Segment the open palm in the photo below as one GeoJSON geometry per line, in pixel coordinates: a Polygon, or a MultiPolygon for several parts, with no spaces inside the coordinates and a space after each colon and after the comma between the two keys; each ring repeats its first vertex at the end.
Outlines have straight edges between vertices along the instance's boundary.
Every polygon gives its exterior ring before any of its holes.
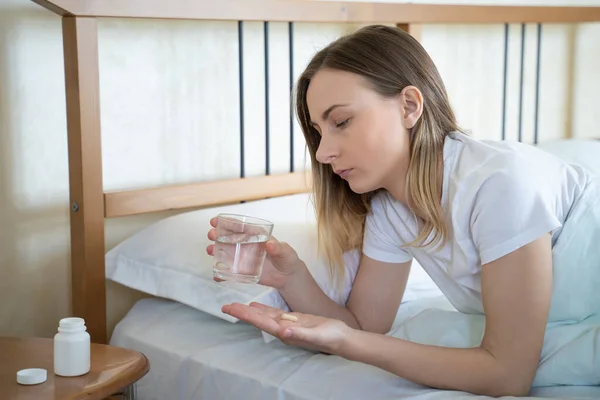
{"type": "Polygon", "coordinates": [[[329,353],[335,353],[347,335],[350,328],[343,321],[308,314],[294,313],[287,313],[282,310],[257,303],[252,303],[245,305],[238,303],[222,306],[222,312],[247,322],[268,333],[278,338],[287,344],[306,348],[312,350],[329,353]],[[296,321],[287,320],[286,316],[296,317],[296,321]]]}

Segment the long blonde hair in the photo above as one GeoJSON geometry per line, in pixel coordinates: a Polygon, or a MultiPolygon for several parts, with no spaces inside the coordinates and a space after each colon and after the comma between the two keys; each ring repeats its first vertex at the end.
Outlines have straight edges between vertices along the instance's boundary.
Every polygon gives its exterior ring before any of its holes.
{"type": "Polygon", "coordinates": [[[320,134],[312,125],[306,98],[309,85],[313,76],[322,68],[336,69],[357,74],[367,79],[375,91],[386,98],[395,97],[407,86],[415,86],[421,91],[423,98],[423,111],[420,119],[410,131],[410,159],[407,176],[407,191],[410,208],[420,220],[421,229],[415,241],[407,245],[427,246],[444,243],[448,235],[441,204],[441,184],[443,165],[443,148],[446,135],[459,129],[441,77],[431,58],[417,40],[400,29],[379,25],[371,25],[336,40],[316,54],[298,79],[296,97],[296,111],[310,153],[313,181],[313,192],[318,228],[319,247],[324,250],[332,268],[343,271],[343,253],[353,249],[361,249],[366,217],[371,210],[370,202],[377,192],[361,194],[354,193],[343,179],[334,173],[329,165],[319,163],[315,157],[320,141],[320,134]],[[425,242],[433,231],[433,238],[425,242]]]}

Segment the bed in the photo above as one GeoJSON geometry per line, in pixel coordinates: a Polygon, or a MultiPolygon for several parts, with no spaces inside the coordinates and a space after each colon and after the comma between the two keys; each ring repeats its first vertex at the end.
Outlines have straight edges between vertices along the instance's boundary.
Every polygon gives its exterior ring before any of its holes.
{"type": "MultiPolygon", "coordinates": [[[[85,318],[92,340],[142,351],[150,359],[151,371],[137,385],[137,395],[143,399],[179,398],[184,399],[255,399],[364,398],[403,398],[420,399],[477,397],[463,393],[434,390],[415,385],[368,366],[285,346],[277,341],[270,341],[250,326],[223,318],[207,301],[215,296],[205,276],[199,278],[207,291],[205,298],[196,294],[192,284],[185,290],[177,290],[155,283],[164,271],[137,277],[140,289],[153,296],[136,302],[110,335],[107,328],[106,278],[125,285],[132,280],[133,268],[116,268],[126,255],[141,268],[149,260],[182,264],[182,254],[198,263],[204,262],[201,237],[182,244],[181,238],[190,238],[190,231],[165,229],[187,221],[194,212],[198,224],[210,214],[228,207],[260,213],[276,218],[276,225],[288,227],[281,233],[303,250],[306,257],[311,257],[310,227],[314,224],[307,206],[311,180],[308,171],[296,169],[292,158],[288,173],[270,173],[267,155],[265,176],[246,176],[242,156],[239,177],[181,185],[133,190],[105,191],[103,184],[100,112],[97,19],[102,18],[140,18],[238,21],[240,28],[245,21],[264,22],[266,39],[270,21],[288,23],[291,44],[294,22],[379,23],[395,24],[419,39],[421,24],[453,23],[460,24],[486,24],[535,23],[538,27],[538,47],[541,24],[600,22],[600,7],[485,6],[282,0],[223,0],[216,3],[202,0],[174,0],[169,3],[159,0],[32,0],[41,6],[62,17],[67,111],[70,189],[72,305],[74,314],[85,318]],[[105,254],[105,219],[159,212],[165,210],[181,210],[179,214],[139,232],[105,254]],[[150,253],[141,250],[150,238],[164,246],[153,246],[150,253]],[[174,250],[174,243],[187,246],[184,252],[174,250]],[[297,209],[298,213],[283,212],[277,216],[272,211],[297,209]]],[[[411,289],[398,312],[395,328],[414,315],[430,308],[449,309],[449,304],[416,267],[409,283],[411,289]]],[[[577,162],[594,162],[595,142],[565,140],[547,144],[548,149],[577,162]]],[[[552,398],[600,398],[600,387],[535,387],[530,396],[552,398]]],[[[243,287],[245,299],[279,301],[275,293],[259,288],[243,287]]],[[[346,294],[331,290],[331,295],[341,302],[346,294]]],[[[535,145],[539,142],[536,112],[535,145]]],[[[230,293],[240,296],[239,288],[231,288],[230,293]]],[[[240,132],[243,147],[244,124],[242,120],[240,132]]],[[[295,135],[290,116],[290,136],[295,135]]],[[[267,125],[267,154],[270,133],[267,125]]],[[[540,93],[536,88],[535,105],[540,93]]]]}
{"type": "MultiPolygon", "coordinates": [[[[161,299],[143,299],[137,303],[117,327],[112,338],[113,344],[142,351],[152,363],[149,373],[137,383],[137,392],[140,399],[289,399],[298,400],[321,399],[415,399],[419,400],[489,398],[459,392],[443,391],[420,386],[368,365],[348,362],[338,357],[312,353],[301,349],[287,347],[280,342],[266,343],[253,326],[232,324],[177,302],[161,299]]],[[[600,397],[600,387],[586,386],[535,387],[528,398],[583,399],[596,399],[600,397]]],[[[444,297],[432,297],[401,305],[395,324],[396,326],[420,310],[431,307],[450,307],[444,297]]]]}

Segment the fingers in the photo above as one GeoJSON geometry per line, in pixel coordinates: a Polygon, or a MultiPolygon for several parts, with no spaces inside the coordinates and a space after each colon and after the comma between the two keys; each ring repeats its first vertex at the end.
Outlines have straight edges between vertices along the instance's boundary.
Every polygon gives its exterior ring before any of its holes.
{"type": "Polygon", "coordinates": [[[284,312],[283,310],[261,304],[262,303],[251,302],[248,307],[251,307],[261,311],[264,314],[270,317],[275,319],[280,317],[284,312]]]}
{"type": "MultiPolygon", "coordinates": [[[[297,325],[296,322],[298,322],[301,315],[302,314],[290,312],[285,312],[280,309],[264,305],[264,304],[255,302],[251,302],[248,306],[258,310],[267,316],[279,322],[280,330],[280,337],[285,338],[291,337],[297,325]]],[[[300,334],[304,334],[301,331],[300,334]]]]}
{"type": "Polygon", "coordinates": [[[285,259],[287,258],[295,252],[291,246],[285,242],[281,242],[272,236],[267,242],[266,246],[267,252],[270,256],[274,258],[285,259]]]}
{"type": "Polygon", "coordinates": [[[209,240],[214,241],[218,238],[218,234],[216,228],[215,230],[214,228],[209,230],[207,236],[209,240]]]}
{"type": "Polygon", "coordinates": [[[237,303],[223,306],[222,309],[223,312],[241,320],[247,322],[264,331],[272,335],[279,336],[280,326],[277,321],[267,315],[260,310],[256,308],[237,303]]]}
{"type": "Polygon", "coordinates": [[[253,325],[257,328],[269,334],[279,338],[285,343],[291,345],[297,345],[311,349],[318,348],[318,339],[315,335],[314,327],[303,326],[301,318],[306,315],[295,313],[285,313],[279,309],[267,306],[263,304],[254,302],[247,305],[236,303],[229,304],[222,307],[223,312],[253,325]]]}
{"type": "Polygon", "coordinates": [[[212,245],[207,246],[206,251],[208,255],[213,256],[214,256],[214,244],[210,244],[212,245]]]}
{"type": "Polygon", "coordinates": [[[279,271],[283,273],[288,273],[293,271],[297,267],[299,260],[298,254],[296,252],[290,245],[285,242],[280,242],[273,238],[267,242],[266,248],[268,256],[274,267],[279,271]]]}
{"type": "Polygon", "coordinates": [[[249,305],[251,307],[253,307],[259,309],[265,309],[272,308],[261,303],[254,302],[250,302],[249,305]]]}
{"type": "Polygon", "coordinates": [[[311,341],[310,328],[306,328],[301,326],[291,326],[282,328],[280,333],[281,337],[287,340],[293,340],[299,342],[311,341]]]}
{"type": "Polygon", "coordinates": [[[233,233],[243,233],[241,232],[249,233],[250,229],[242,223],[235,219],[214,217],[210,219],[210,224],[212,228],[208,231],[208,236],[210,240],[216,240],[219,234],[225,235],[233,233]],[[219,231],[217,231],[217,224],[219,231]]]}
{"type": "Polygon", "coordinates": [[[259,235],[266,234],[265,228],[261,226],[255,226],[246,223],[234,217],[213,217],[210,221],[210,223],[213,228],[217,228],[218,224],[218,229],[221,235],[225,235],[238,233],[242,233],[248,235],[259,235]]]}
{"type": "Polygon", "coordinates": [[[267,253],[271,256],[276,256],[279,254],[280,246],[278,241],[273,237],[272,237],[267,241],[266,245],[266,249],[267,253]]]}

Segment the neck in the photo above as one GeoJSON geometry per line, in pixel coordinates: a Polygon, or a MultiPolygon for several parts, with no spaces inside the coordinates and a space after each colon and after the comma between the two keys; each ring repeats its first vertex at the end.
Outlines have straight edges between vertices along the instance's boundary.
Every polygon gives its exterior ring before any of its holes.
{"type": "Polygon", "coordinates": [[[396,200],[408,207],[409,203],[409,194],[406,189],[407,176],[405,171],[405,173],[396,174],[393,180],[390,179],[390,182],[386,185],[384,187],[394,198],[396,200]]]}
{"type": "Polygon", "coordinates": [[[396,200],[408,207],[409,205],[409,193],[406,186],[409,166],[410,164],[410,156],[407,152],[398,159],[396,164],[389,172],[383,183],[382,187],[390,193],[394,198],[396,200]]]}
{"type": "MultiPolygon", "coordinates": [[[[400,202],[405,206],[410,208],[409,204],[411,201],[411,197],[406,184],[407,183],[408,167],[401,173],[392,174],[393,178],[388,181],[383,187],[386,190],[394,197],[394,199],[400,202]]],[[[436,200],[441,203],[442,199],[441,198],[443,190],[443,166],[440,166],[436,174],[438,179],[437,179],[440,198],[436,200]]]]}

